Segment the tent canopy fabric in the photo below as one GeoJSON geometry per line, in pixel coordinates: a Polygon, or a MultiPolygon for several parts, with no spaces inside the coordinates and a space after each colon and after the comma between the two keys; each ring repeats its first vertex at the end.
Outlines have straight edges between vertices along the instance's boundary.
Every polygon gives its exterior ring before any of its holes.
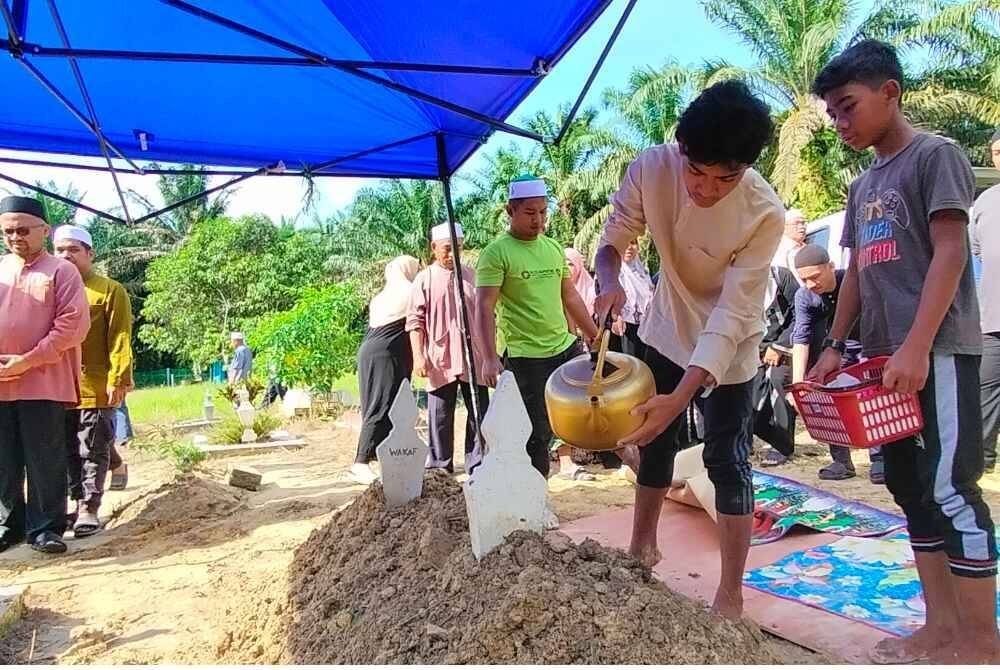
{"type": "Polygon", "coordinates": [[[0,45],[15,57],[0,60],[6,103],[0,107],[0,148],[82,156],[102,156],[101,144],[85,122],[95,116],[113,158],[258,169],[282,163],[286,169],[320,175],[440,178],[439,141],[444,141],[445,175],[450,175],[497,129],[520,132],[502,122],[610,4],[610,0],[505,0],[501,3],[483,0],[179,0],[1,0],[5,22],[0,45]]]}

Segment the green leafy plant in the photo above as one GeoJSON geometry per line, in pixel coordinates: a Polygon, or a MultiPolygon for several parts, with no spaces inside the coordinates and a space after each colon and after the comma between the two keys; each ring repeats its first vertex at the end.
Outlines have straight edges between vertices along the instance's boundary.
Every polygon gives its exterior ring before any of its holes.
{"type": "Polygon", "coordinates": [[[235,384],[228,383],[217,391],[217,396],[227,401],[236,409],[239,404],[239,390],[244,387],[247,391],[249,396],[249,402],[253,405],[265,387],[264,383],[255,377],[251,377],[235,384]]]}
{"type": "Polygon", "coordinates": [[[251,338],[251,344],[261,361],[287,386],[303,386],[321,392],[329,392],[339,377],[353,369],[364,326],[363,315],[365,303],[353,283],[346,283],[315,289],[308,289],[291,310],[277,314],[259,323],[251,338]]]}
{"type": "Polygon", "coordinates": [[[193,443],[177,439],[167,427],[153,426],[148,429],[139,437],[133,441],[132,445],[141,451],[155,454],[171,462],[179,472],[189,472],[193,470],[203,461],[207,458],[207,454],[193,443]]]}
{"type": "MultiPolygon", "coordinates": [[[[211,434],[211,441],[216,444],[237,444],[241,443],[244,428],[237,417],[228,417],[215,426],[211,434]]],[[[257,412],[254,418],[252,428],[260,440],[266,439],[269,433],[279,428],[282,424],[281,418],[275,414],[268,412],[257,412]]]]}

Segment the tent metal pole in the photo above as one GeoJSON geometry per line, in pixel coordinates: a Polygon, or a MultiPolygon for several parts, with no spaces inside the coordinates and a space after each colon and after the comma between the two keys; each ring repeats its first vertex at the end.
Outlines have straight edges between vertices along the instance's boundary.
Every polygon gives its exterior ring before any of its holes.
{"type": "Polygon", "coordinates": [[[553,143],[559,145],[567,132],[597,75],[635,5],[637,0],[629,0],[620,18],[586,81],[584,86],[570,111],[553,143]]]}
{"type": "MultiPolygon", "coordinates": [[[[133,223],[127,207],[127,203],[103,135],[94,106],[88,92],[79,67],[75,59],[71,57],[68,60],[86,106],[93,126],[97,132],[97,136],[101,151],[104,156],[111,171],[110,173],[123,208],[125,218],[129,225],[133,223]]],[[[66,48],[71,48],[67,32],[53,0],[48,0],[48,4],[53,21],[60,35],[61,40],[66,48]]]]}
{"type": "Polygon", "coordinates": [[[1,11],[8,29],[8,34],[10,42],[9,49],[14,53],[20,53],[23,44],[23,40],[12,12],[8,6],[6,0],[0,0],[0,13],[1,11]]]}
{"type": "Polygon", "coordinates": [[[218,191],[226,189],[252,177],[266,174],[272,170],[280,169],[278,164],[273,166],[261,168],[253,172],[247,173],[216,186],[184,198],[168,205],[160,209],[145,215],[135,220],[134,224],[139,224],[149,220],[154,219],[162,215],[187,204],[207,196],[218,191]]]}
{"type": "Polygon", "coordinates": [[[481,413],[479,403],[479,387],[472,338],[471,322],[465,295],[460,245],[457,234],[454,207],[453,203],[444,133],[437,133],[436,140],[440,180],[443,188],[454,260],[453,275],[462,319],[464,351],[468,374],[472,402],[473,422],[480,447],[480,456],[485,455],[486,448],[481,429],[481,413]]]}
{"type": "Polygon", "coordinates": [[[365,150],[341,157],[333,159],[307,167],[306,172],[310,173],[324,170],[341,163],[375,153],[387,150],[432,137],[435,133],[431,132],[427,132],[419,135],[365,150]]]}
{"type": "Polygon", "coordinates": [[[334,68],[444,109],[491,126],[508,133],[541,142],[545,139],[538,134],[512,125],[467,108],[359,69],[340,65],[321,54],[309,50],[188,3],[181,0],[160,0],[162,3],[272,45],[286,50],[314,61],[322,65],[334,68]]]}
{"type": "Polygon", "coordinates": [[[496,66],[476,66],[424,63],[406,63],[402,62],[337,59],[328,59],[323,63],[303,57],[257,56],[229,54],[194,53],[67,48],[49,47],[23,41],[23,50],[36,57],[74,57],[80,59],[96,59],[194,63],[306,67],[340,66],[352,69],[441,73],[534,78],[542,75],[534,69],[496,66]]]}
{"type": "MultiPolygon", "coordinates": [[[[19,58],[20,62],[48,92],[54,96],[76,118],[91,131],[99,140],[103,135],[99,128],[95,127],[77,107],[39,70],[25,58],[19,58]]],[[[118,147],[105,137],[103,137],[104,142],[114,153],[129,164],[135,174],[143,174],[143,170],[123,153],[118,147]]]]}
{"type": "Polygon", "coordinates": [[[124,224],[125,220],[100,210],[96,209],[40,186],[26,182],[0,172],[0,178],[26,189],[36,192],[63,203],[92,213],[113,222],[124,224]]]}

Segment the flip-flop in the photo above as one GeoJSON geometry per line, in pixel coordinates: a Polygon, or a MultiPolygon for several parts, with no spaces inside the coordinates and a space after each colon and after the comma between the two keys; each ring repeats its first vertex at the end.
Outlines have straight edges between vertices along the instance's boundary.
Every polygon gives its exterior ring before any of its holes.
{"type": "Polygon", "coordinates": [[[49,554],[59,554],[67,552],[67,546],[54,532],[48,531],[44,531],[37,536],[31,545],[32,549],[39,552],[49,554]]]}
{"type": "Polygon", "coordinates": [[[595,481],[596,477],[581,466],[577,466],[572,471],[565,473],[559,473],[557,477],[574,481],[595,481]]]}
{"type": "Polygon", "coordinates": [[[839,481],[854,478],[856,475],[856,471],[852,469],[848,469],[847,466],[839,462],[834,462],[820,469],[818,475],[819,479],[830,481],[839,481]]]}
{"type": "Polygon", "coordinates": [[[96,514],[92,514],[88,512],[78,514],[78,518],[73,525],[74,536],[78,539],[88,537],[100,532],[101,528],[100,522],[96,514]]]}
{"type": "Polygon", "coordinates": [[[872,461],[869,474],[870,483],[878,485],[885,485],[885,479],[884,462],[880,461],[872,461]]]}
{"type": "Polygon", "coordinates": [[[786,464],[789,459],[783,454],[775,449],[771,448],[764,454],[760,464],[763,467],[774,467],[786,464]]]}

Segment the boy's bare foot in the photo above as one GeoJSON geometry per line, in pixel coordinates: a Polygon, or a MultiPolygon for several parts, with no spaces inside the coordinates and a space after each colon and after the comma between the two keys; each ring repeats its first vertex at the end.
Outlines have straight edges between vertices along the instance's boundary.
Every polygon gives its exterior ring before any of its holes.
{"type": "Polygon", "coordinates": [[[743,608],[743,600],[741,592],[734,592],[724,589],[720,586],[717,590],[711,610],[715,614],[727,619],[734,621],[738,621],[742,616],[743,608]]]}
{"type": "Polygon", "coordinates": [[[643,566],[651,569],[662,560],[662,554],[656,546],[646,545],[647,546],[635,547],[630,548],[629,553],[638,560],[643,566]]]}
{"type": "Polygon", "coordinates": [[[950,647],[955,637],[954,632],[949,629],[932,628],[925,625],[907,637],[887,637],[876,644],[870,655],[872,662],[879,665],[906,664],[924,660],[930,660],[931,656],[939,653],[946,648],[950,647]]]}

